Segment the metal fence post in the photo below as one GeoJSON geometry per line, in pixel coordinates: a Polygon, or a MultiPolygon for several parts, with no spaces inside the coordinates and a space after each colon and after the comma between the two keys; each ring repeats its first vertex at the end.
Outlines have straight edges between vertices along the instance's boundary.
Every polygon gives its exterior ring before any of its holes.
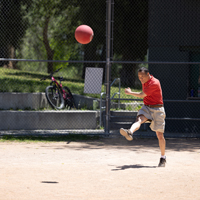
{"type": "Polygon", "coordinates": [[[105,79],[106,91],[106,121],[104,129],[106,134],[109,134],[110,126],[109,128],[110,112],[110,74],[111,62],[112,44],[112,8],[112,0],[108,0],[107,2],[106,9],[107,13],[106,11],[106,75],[105,79]]]}

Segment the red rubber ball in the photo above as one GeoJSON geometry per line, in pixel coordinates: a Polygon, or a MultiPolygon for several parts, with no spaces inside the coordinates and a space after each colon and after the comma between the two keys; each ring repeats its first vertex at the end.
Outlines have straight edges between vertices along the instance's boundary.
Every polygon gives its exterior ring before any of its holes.
{"type": "Polygon", "coordinates": [[[75,31],[75,37],[77,41],[78,42],[82,44],[87,44],[91,42],[93,38],[94,34],[94,33],[91,27],[87,25],[81,25],[77,27],[75,31]]]}

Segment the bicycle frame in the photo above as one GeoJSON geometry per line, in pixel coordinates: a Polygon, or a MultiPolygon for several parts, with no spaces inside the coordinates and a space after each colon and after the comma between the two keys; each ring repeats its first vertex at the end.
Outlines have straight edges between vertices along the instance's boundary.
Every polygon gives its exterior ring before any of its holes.
{"type": "Polygon", "coordinates": [[[51,80],[53,81],[49,84],[52,85],[54,83],[56,86],[61,92],[63,96],[64,100],[66,100],[66,91],[62,88],[62,84],[60,79],[60,85],[52,75],[51,80]]]}
{"type": "MultiPolygon", "coordinates": [[[[60,68],[53,72],[48,76],[51,80],[50,86],[47,86],[45,90],[45,94],[48,101],[50,105],[53,109],[62,109],[64,106],[70,109],[73,107],[75,107],[73,96],[69,88],[65,86],[63,87],[62,83],[61,83],[64,79],[61,77],[58,78],[60,82],[60,84],[53,76],[53,74],[57,72],[63,68],[60,68]],[[56,100],[58,93],[61,97],[61,99],[60,106],[58,106],[53,102],[52,101],[52,96],[48,96],[50,95],[54,95],[53,92],[54,89],[55,91],[55,96],[53,96],[53,100],[56,100]],[[49,93],[49,88],[51,91],[51,93],[49,93]]],[[[41,81],[44,80],[46,80],[46,78],[42,78],[41,81]]]]}

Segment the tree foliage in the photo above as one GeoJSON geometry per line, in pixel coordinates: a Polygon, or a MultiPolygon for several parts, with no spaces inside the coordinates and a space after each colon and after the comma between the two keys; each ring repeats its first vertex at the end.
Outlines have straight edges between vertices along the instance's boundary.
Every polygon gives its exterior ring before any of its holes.
{"type": "MultiPolygon", "coordinates": [[[[54,0],[32,0],[32,4],[30,10],[27,14],[27,18],[29,19],[30,26],[29,30],[38,34],[38,39],[43,43],[46,53],[46,58],[49,60],[54,60],[54,54],[58,58],[62,57],[62,51],[66,51],[66,48],[64,46],[72,44],[72,32],[74,32],[77,23],[72,19],[78,10],[78,8],[72,5],[77,2],[75,1],[54,0]]],[[[48,73],[53,72],[53,63],[48,61],[48,73]]],[[[65,60],[69,58],[69,55],[66,56],[68,57],[64,56],[65,60]]]]}
{"type": "MultiPolygon", "coordinates": [[[[2,0],[0,3],[0,16],[1,14],[0,21],[1,26],[0,33],[1,37],[0,42],[0,53],[1,57],[8,58],[15,58],[15,50],[18,46],[25,33],[26,28],[27,26],[26,19],[25,21],[23,17],[24,15],[24,11],[25,7],[27,9],[29,5],[30,1],[28,0],[24,2],[23,0],[2,0]]],[[[16,63],[10,62],[4,62],[0,64],[2,65],[6,65],[7,67],[16,68],[16,63]]]]}

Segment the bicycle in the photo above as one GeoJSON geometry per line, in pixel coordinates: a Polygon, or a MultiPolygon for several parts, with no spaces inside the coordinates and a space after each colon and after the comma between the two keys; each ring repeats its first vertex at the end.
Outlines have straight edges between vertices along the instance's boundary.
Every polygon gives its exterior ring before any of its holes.
{"type": "MultiPolygon", "coordinates": [[[[63,68],[59,68],[48,76],[51,80],[50,86],[47,86],[45,90],[45,95],[47,99],[48,102],[53,109],[55,109],[59,110],[65,108],[63,107],[67,107],[68,109],[72,109],[70,108],[75,107],[74,99],[72,94],[69,88],[65,86],[63,87],[61,82],[64,81],[63,77],[58,77],[58,79],[60,82],[59,84],[53,76],[53,74],[57,73],[58,71],[62,69],[63,68]]],[[[40,80],[43,81],[41,80],[46,80],[46,79],[45,77],[40,80]]]]}

